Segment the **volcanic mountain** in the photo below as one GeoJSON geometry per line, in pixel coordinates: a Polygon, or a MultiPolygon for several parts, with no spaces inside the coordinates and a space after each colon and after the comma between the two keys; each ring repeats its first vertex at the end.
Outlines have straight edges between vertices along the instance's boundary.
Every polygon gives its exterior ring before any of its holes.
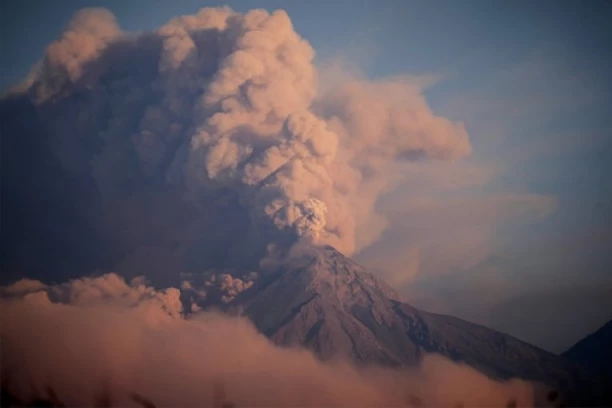
{"type": "Polygon", "coordinates": [[[254,286],[239,295],[231,304],[251,319],[260,330],[278,345],[290,347],[303,345],[325,360],[346,356],[359,364],[373,364],[399,367],[417,365],[424,353],[439,353],[457,362],[465,363],[496,379],[521,378],[544,383],[566,390],[574,389],[583,376],[572,362],[503,333],[453,317],[425,312],[405,303],[393,289],[360,266],[330,246],[310,250],[296,258],[277,272],[261,278],[254,286]]]}

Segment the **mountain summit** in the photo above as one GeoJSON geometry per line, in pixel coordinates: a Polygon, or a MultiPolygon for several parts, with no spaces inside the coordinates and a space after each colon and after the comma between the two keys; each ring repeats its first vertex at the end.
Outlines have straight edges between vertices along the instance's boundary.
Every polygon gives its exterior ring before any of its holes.
{"type": "Polygon", "coordinates": [[[567,360],[500,332],[456,318],[422,311],[404,302],[394,290],[353,261],[327,245],[313,251],[289,264],[280,271],[263,279],[236,298],[236,302],[257,327],[277,344],[284,346],[305,346],[325,360],[340,357],[347,357],[360,364],[374,364],[392,366],[410,366],[418,364],[424,353],[439,353],[457,362],[465,363],[496,379],[517,377],[546,383],[567,389],[571,388],[573,365],[567,360]]]}

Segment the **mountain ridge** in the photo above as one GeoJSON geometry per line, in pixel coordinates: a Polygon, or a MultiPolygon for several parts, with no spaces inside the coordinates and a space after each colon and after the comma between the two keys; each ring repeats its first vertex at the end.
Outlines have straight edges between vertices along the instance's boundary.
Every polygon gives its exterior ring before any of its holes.
{"type": "Polygon", "coordinates": [[[422,311],[410,305],[386,283],[329,245],[308,251],[237,296],[231,305],[253,321],[256,327],[276,344],[285,347],[307,347],[322,359],[347,358],[358,364],[369,364],[400,367],[417,365],[425,353],[439,353],[457,362],[463,362],[494,378],[503,380],[516,377],[553,384],[560,387],[572,388],[572,375],[577,370],[570,361],[504,333],[454,317],[422,311]]]}
{"type": "Polygon", "coordinates": [[[612,350],[609,345],[612,344],[612,319],[595,331],[579,341],[562,354],[563,357],[575,362],[595,375],[603,391],[602,400],[605,406],[612,406],[612,370],[610,362],[612,361],[612,350]]]}
{"type": "Polygon", "coordinates": [[[612,344],[612,319],[605,324],[579,341],[561,354],[573,360],[585,360],[584,362],[591,365],[598,365],[603,363],[603,362],[612,360],[612,350],[608,347],[603,347],[606,345],[612,344]],[[602,355],[610,357],[602,359],[602,355]]]}

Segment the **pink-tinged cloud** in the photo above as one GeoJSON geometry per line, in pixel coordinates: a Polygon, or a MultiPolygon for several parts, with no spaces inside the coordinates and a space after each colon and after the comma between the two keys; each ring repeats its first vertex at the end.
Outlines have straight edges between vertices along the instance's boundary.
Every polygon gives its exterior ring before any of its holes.
{"type": "Polygon", "coordinates": [[[391,221],[386,237],[368,249],[359,254],[358,259],[367,266],[380,271],[389,280],[399,285],[407,285],[419,277],[442,276],[462,272],[474,267],[492,254],[497,247],[496,237],[499,230],[510,223],[535,222],[545,217],[555,210],[556,202],[553,197],[531,194],[463,195],[427,194],[423,193],[414,195],[410,189],[400,189],[387,203],[382,209],[391,221]]]}
{"type": "Polygon", "coordinates": [[[422,94],[423,78],[397,77],[378,81],[350,78],[320,90],[312,46],[295,32],[289,16],[282,9],[271,13],[257,9],[241,15],[226,7],[201,9],[197,14],[177,17],[155,31],[134,35],[121,30],[109,10],[87,9],[77,13],[61,37],[49,46],[42,62],[20,89],[32,99],[49,127],[54,129],[53,147],[67,169],[90,172],[105,199],[116,199],[130,180],[155,180],[177,189],[198,202],[229,189],[238,195],[252,222],[261,231],[280,231],[317,244],[330,244],[349,255],[375,241],[386,227],[385,219],[374,207],[379,197],[402,175],[397,163],[418,159],[446,161],[460,159],[472,152],[465,126],[434,114],[422,94]],[[78,105],[70,103],[75,95],[87,95],[78,105]],[[98,146],[93,153],[77,146],[98,146]]]}
{"type": "Polygon", "coordinates": [[[429,406],[446,406],[460,402],[466,406],[506,406],[508,399],[515,399],[520,406],[532,406],[535,386],[522,381],[496,382],[463,365],[456,365],[438,356],[427,356],[419,369],[404,371],[369,368],[358,369],[342,362],[320,363],[311,353],[297,349],[276,348],[246,320],[213,313],[197,313],[188,319],[181,316],[173,287],[159,292],[137,280],[127,283],[115,275],[110,274],[94,279],[82,279],[43,289],[33,287],[30,293],[2,299],[1,351],[6,387],[23,398],[44,394],[47,387],[51,387],[59,399],[72,406],[87,406],[104,390],[116,404],[134,405],[129,396],[134,393],[143,396],[159,406],[207,406],[213,402],[215,383],[224,382],[226,397],[239,406],[400,406],[416,399],[429,406]]]}

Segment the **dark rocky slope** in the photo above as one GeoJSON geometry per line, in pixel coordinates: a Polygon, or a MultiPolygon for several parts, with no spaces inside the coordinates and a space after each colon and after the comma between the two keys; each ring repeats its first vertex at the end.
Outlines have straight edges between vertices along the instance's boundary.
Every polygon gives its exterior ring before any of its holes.
{"type": "Polygon", "coordinates": [[[266,277],[238,297],[233,304],[241,309],[243,313],[252,319],[256,326],[276,343],[283,346],[306,346],[324,359],[347,357],[358,363],[394,366],[409,366],[417,364],[424,353],[439,353],[457,362],[464,362],[495,379],[521,378],[545,383],[572,393],[581,382],[586,381],[586,374],[570,361],[500,332],[453,317],[421,311],[404,302],[392,288],[331,247],[317,249],[298,259],[277,273],[266,277]]]}
{"type": "Polygon", "coordinates": [[[584,338],[562,354],[566,358],[578,364],[596,376],[597,388],[601,393],[597,401],[601,401],[600,406],[612,406],[612,321],[610,321],[593,333],[584,338]]]}

